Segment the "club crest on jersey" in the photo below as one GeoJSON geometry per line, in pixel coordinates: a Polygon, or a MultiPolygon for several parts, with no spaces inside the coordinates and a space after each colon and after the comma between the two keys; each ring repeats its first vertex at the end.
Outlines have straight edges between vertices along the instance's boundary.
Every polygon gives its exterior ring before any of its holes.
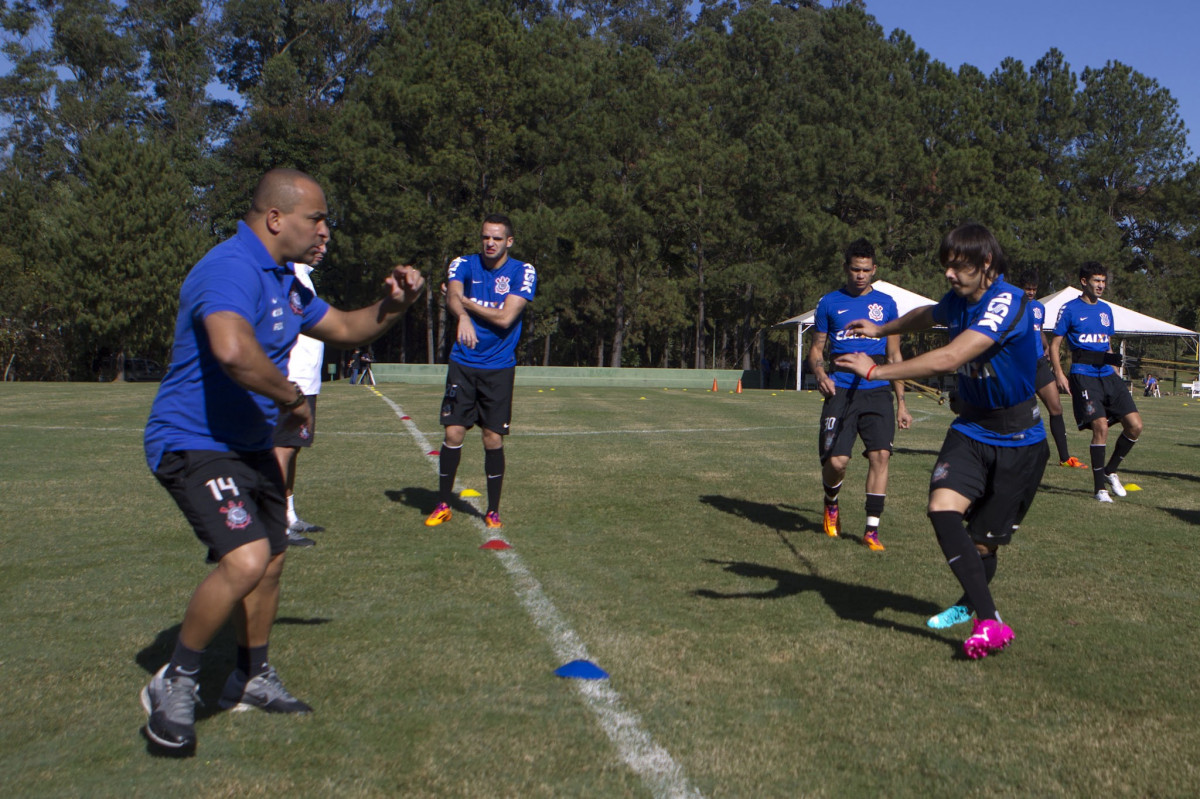
{"type": "Polygon", "coordinates": [[[932,473],[931,482],[940,482],[948,477],[950,468],[948,462],[939,462],[932,473]]]}
{"type": "Polygon", "coordinates": [[[868,315],[871,321],[877,323],[883,320],[884,316],[883,306],[876,303],[868,305],[868,315]]]}
{"type": "Polygon", "coordinates": [[[495,291],[497,294],[504,295],[510,292],[510,278],[507,276],[498,276],[495,281],[495,291]]]}
{"type": "Polygon", "coordinates": [[[289,294],[289,304],[291,309],[294,314],[299,315],[303,313],[303,307],[299,291],[293,288],[289,294]]]}
{"type": "Polygon", "coordinates": [[[226,515],[226,524],[229,529],[234,530],[238,530],[243,529],[249,525],[252,520],[249,513],[245,510],[243,501],[230,500],[226,506],[220,508],[220,512],[226,515]]]}
{"type": "Polygon", "coordinates": [[[1108,314],[1103,311],[1100,315],[1100,320],[1103,326],[1108,327],[1110,326],[1110,318],[1108,314]]]}

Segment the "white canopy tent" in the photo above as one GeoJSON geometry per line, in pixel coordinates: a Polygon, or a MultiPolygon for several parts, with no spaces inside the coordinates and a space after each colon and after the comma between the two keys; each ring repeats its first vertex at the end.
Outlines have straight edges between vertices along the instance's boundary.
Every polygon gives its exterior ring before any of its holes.
{"type": "MultiPolygon", "coordinates": [[[[891,296],[896,303],[898,314],[902,316],[913,309],[936,304],[934,300],[882,280],[871,283],[873,288],[891,296]]],[[[776,328],[784,328],[793,326],[797,327],[797,391],[803,387],[803,378],[806,353],[802,343],[805,332],[815,324],[815,308],[800,315],[772,326],[776,328]]]]}
{"type": "MultiPolygon", "coordinates": [[[[1115,333],[1125,335],[1152,336],[1170,336],[1185,337],[1195,340],[1200,352],[1200,335],[1195,331],[1184,328],[1126,308],[1108,300],[1103,300],[1113,309],[1115,333]]],[[[1044,328],[1047,338],[1051,337],[1062,306],[1081,295],[1081,289],[1069,286],[1039,300],[1047,308],[1044,328]]],[[[1120,355],[1125,356],[1125,340],[1120,342],[1120,355]]]]}

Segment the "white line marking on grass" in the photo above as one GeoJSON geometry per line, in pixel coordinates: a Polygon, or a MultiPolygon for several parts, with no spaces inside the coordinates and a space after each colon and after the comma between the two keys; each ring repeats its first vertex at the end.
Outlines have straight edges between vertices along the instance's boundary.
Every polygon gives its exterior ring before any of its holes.
{"type": "MultiPolygon", "coordinates": [[[[596,717],[602,729],[617,749],[622,759],[643,781],[654,797],[702,797],[701,793],[690,785],[682,769],[665,749],[654,742],[636,713],[625,708],[620,696],[606,680],[572,680],[588,708],[596,717]]],[[[562,616],[514,549],[494,551],[512,580],[515,592],[535,624],[550,645],[556,657],[564,664],[573,660],[591,660],[584,644],[562,616]]],[[[376,392],[392,409],[425,454],[434,449],[425,436],[397,403],[381,393],[376,392]]],[[[479,517],[472,517],[472,521],[481,532],[485,541],[493,538],[479,517]]],[[[436,473],[438,457],[426,454],[436,473]]]]}
{"type": "Polygon", "coordinates": [[[786,430],[803,429],[798,425],[784,425],[780,426],[764,426],[733,428],[696,428],[674,429],[645,429],[574,431],[521,432],[521,437],[572,436],[649,434],[657,435],[678,433],[682,434],[705,433],[737,433],[768,430],[786,430]]]}

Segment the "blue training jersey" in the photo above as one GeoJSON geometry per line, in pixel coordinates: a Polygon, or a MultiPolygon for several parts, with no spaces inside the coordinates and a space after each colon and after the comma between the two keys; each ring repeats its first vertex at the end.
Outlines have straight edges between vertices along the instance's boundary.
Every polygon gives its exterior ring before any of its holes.
{"type": "MultiPolygon", "coordinates": [[[[462,284],[464,301],[492,308],[501,307],[508,296],[513,295],[532,301],[536,293],[537,275],[533,266],[510,257],[495,270],[488,270],[483,264],[479,253],[457,258],[449,265],[448,282],[458,281],[462,284]]],[[[521,335],[523,314],[507,330],[472,316],[478,340],[473,349],[456,342],[451,351],[451,360],[463,365],[485,369],[509,368],[516,365],[515,351],[521,335]]]]}
{"type": "Polygon", "coordinates": [[[197,450],[250,452],[270,449],[279,409],[271,399],[242,388],[227,375],[211,352],[203,319],[216,312],[231,311],[244,318],[252,326],[256,340],[274,364],[286,375],[290,353],[299,333],[320,322],[330,307],[296,277],[291,267],[277,265],[255,233],[241,221],[236,234],[209,251],[188,274],[182,285],[171,362],[154,400],[144,434],[145,455],[151,470],[157,469],[163,454],[170,451],[197,450]]]}
{"type": "MultiPolygon", "coordinates": [[[[865,318],[880,326],[899,317],[894,298],[882,291],[874,288],[857,297],[848,294],[844,287],[823,296],[818,303],[814,320],[816,330],[827,335],[830,342],[830,361],[845,353],[862,352],[874,357],[886,356],[886,338],[870,338],[847,333],[845,329],[851,322],[865,318]]],[[[866,389],[888,386],[889,380],[866,380],[851,372],[833,371],[829,376],[837,387],[843,389],[855,388],[866,389]]]]}
{"type": "Polygon", "coordinates": [[[1033,319],[1034,329],[1037,334],[1037,349],[1039,360],[1045,355],[1045,347],[1042,334],[1044,326],[1046,312],[1045,307],[1039,300],[1029,300],[1028,305],[1029,311],[1033,319]]]}
{"type": "MultiPolygon", "coordinates": [[[[1114,317],[1111,308],[1107,303],[1098,300],[1094,303],[1088,303],[1081,296],[1062,305],[1054,330],[1054,335],[1064,337],[1071,349],[1108,353],[1111,346],[1111,338],[1114,331],[1114,317]]],[[[1112,366],[1105,364],[1096,365],[1080,364],[1073,357],[1070,373],[1094,377],[1103,377],[1114,373],[1112,366]]]]}
{"type": "MultiPolygon", "coordinates": [[[[957,374],[957,388],[960,399],[978,408],[997,409],[1010,407],[1034,398],[1038,355],[1036,341],[1041,335],[1034,330],[1033,317],[1027,306],[1021,311],[1023,291],[1001,279],[991,285],[980,300],[973,303],[951,291],[942,297],[933,310],[934,321],[947,325],[952,339],[969,329],[981,333],[996,343],[978,357],[959,367],[957,374]]],[[[1011,434],[993,432],[976,423],[957,417],[951,426],[968,437],[986,444],[1001,446],[1029,446],[1045,440],[1046,434],[1035,404],[1034,411],[1035,423],[1026,430],[1011,434]]]]}

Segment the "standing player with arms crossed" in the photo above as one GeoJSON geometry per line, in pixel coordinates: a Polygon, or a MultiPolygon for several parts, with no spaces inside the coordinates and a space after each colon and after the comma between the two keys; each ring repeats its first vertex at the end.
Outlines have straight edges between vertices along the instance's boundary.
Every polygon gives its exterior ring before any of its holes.
{"type": "Polygon", "coordinates": [[[1035,496],[1049,453],[1035,395],[1037,336],[1022,290],[1001,279],[1006,267],[1003,252],[991,233],[979,224],[966,224],[945,235],[938,254],[951,290],[935,305],[916,309],[882,326],[863,319],[848,326],[853,332],[876,338],[946,324],[952,339],[947,345],[900,363],[877,365],[864,353],[841,355],[835,363],[868,379],[911,379],[957,371],[958,415],[951,425],[931,476],[928,512],[937,540],[965,595],[955,605],[929,622],[941,628],[979,614],[962,650],[974,660],[1007,647],[1014,638],[1013,630],[1000,619],[989,585],[997,570],[997,546],[1009,543],[1035,496]],[[955,617],[942,625],[933,622],[952,613],[955,617]]]}
{"type": "Polygon", "coordinates": [[[815,331],[809,355],[810,368],[817,379],[818,390],[824,397],[818,443],[824,493],[823,527],[826,534],[834,538],[841,534],[839,496],[856,437],[861,436],[868,463],[866,482],[866,528],[862,542],[873,551],[884,551],[877,532],[884,507],[894,426],[907,429],[913,420],[906,407],[902,382],[893,380],[891,387],[896,397],[897,409],[894,415],[886,380],[868,380],[836,366],[831,377],[824,368],[824,349],[832,331],[831,359],[850,352],[865,352],[876,364],[901,361],[898,335],[888,336],[886,341],[858,336],[846,329],[853,320],[867,318],[879,325],[898,318],[896,303],[891,296],[871,286],[877,270],[874,247],[865,239],[857,239],[846,249],[843,268],[847,278],[843,287],[823,296],[818,304],[814,320],[815,331]]]}
{"type": "Polygon", "coordinates": [[[458,319],[456,342],[451,351],[440,418],[445,430],[439,457],[439,502],[424,523],[434,527],[451,519],[450,504],[466,431],[478,422],[482,431],[487,497],[486,527],[496,529],[503,527],[498,511],[505,468],[504,437],[509,433],[516,361],[515,350],[521,336],[523,310],[535,296],[537,277],[534,266],[509,257],[508,252],[514,241],[512,224],[505,215],[491,214],[484,219],[481,232],[482,252],[453,260],[448,271],[446,303],[448,311],[458,319]]]}
{"type": "Polygon", "coordinates": [[[1078,272],[1083,295],[1061,306],[1050,347],[1050,358],[1059,388],[1072,396],[1074,414],[1079,430],[1091,428],[1092,438],[1089,450],[1095,500],[1104,503],[1112,503],[1108,488],[1120,498],[1127,493],[1117,474],[1121,464],[1141,435],[1143,424],[1132,395],[1109,362],[1118,359],[1111,354],[1111,337],[1114,331],[1114,317],[1111,307],[1100,299],[1106,289],[1107,269],[1098,262],[1084,262],[1078,272]],[[1104,463],[1109,426],[1119,422],[1123,429],[1108,463],[1104,463]],[[1069,377],[1063,373],[1060,358],[1061,343],[1065,337],[1071,346],[1072,363],[1069,377]]]}

